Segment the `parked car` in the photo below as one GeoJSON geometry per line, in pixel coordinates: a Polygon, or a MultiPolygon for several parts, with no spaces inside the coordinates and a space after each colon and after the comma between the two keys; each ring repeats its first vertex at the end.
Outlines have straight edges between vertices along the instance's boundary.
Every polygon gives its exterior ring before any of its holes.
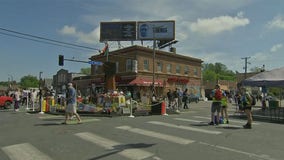
{"type": "Polygon", "coordinates": [[[6,96],[0,96],[0,108],[8,109],[12,107],[13,99],[12,97],[6,96]]]}

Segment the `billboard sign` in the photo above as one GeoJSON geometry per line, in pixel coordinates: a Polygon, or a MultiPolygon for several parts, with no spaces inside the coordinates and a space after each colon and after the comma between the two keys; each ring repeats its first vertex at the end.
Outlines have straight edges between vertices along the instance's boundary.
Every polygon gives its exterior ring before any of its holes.
{"type": "Polygon", "coordinates": [[[138,22],[137,23],[137,39],[140,40],[171,40],[175,39],[175,21],[140,21],[138,22]]]}
{"type": "Polygon", "coordinates": [[[129,41],[136,40],[136,21],[130,21],[128,22],[101,22],[100,25],[100,41],[129,41]]]}

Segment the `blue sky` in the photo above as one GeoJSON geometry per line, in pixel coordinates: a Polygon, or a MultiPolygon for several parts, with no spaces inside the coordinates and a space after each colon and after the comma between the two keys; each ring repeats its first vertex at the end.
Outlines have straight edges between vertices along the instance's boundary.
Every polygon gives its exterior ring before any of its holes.
{"type": "MultiPolygon", "coordinates": [[[[2,28],[33,35],[64,42],[71,43],[99,49],[103,48],[104,44],[99,42],[100,22],[117,21],[142,21],[175,20],[175,32],[176,38],[179,42],[173,46],[177,48],[177,53],[202,59],[206,63],[214,63],[219,62],[224,64],[231,70],[240,72],[244,72],[245,61],[240,58],[249,57],[249,62],[248,69],[265,65],[266,70],[282,67],[284,58],[284,12],[283,8],[284,4],[283,0],[175,0],[54,0],[0,0],[0,28],[2,28]]],[[[5,35],[8,33],[0,29],[0,81],[7,81],[12,78],[19,81],[21,77],[28,75],[39,76],[39,72],[43,72],[43,78],[51,78],[61,68],[67,69],[71,72],[79,72],[81,68],[89,67],[88,64],[68,62],[62,67],[58,66],[58,55],[63,54],[66,58],[87,61],[90,57],[99,52],[80,48],[74,49],[37,42],[5,35]]],[[[118,46],[116,42],[109,42],[110,50],[116,50],[118,46]]],[[[122,42],[123,47],[131,46],[131,42],[122,42]]],[[[152,45],[152,42],[144,42],[144,45],[152,45]]],[[[141,45],[139,41],[133,44],[141,45]]]]}

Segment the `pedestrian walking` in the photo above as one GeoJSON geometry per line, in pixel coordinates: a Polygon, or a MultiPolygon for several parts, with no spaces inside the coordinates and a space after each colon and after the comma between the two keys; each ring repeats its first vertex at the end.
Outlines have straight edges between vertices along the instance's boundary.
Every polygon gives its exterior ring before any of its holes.
{"type": "Polygon", "coordinates": [[[188,102],[188,92],[187,94],[188,90],[187,88],[186,88],[183,93],[183,97],[182,100],[184,103],[183,109],[184,108],[185,109],[189,109],[188,102]]]}
{"type": "Polygon", "coordinates": [[[182,107],[182,101],[183,93],[180,88],[177,89],[178,101],[178,108],[179,112],[182,107]]]}
{"type": "Polygon", "coordinates": [[[173,107],[173,106],[172,102],[173,104],[173,94],[170,88],[167,93],[168,103],[168,108],[170,108],[175,109],[171,107],[173,107]]]}
{"type": "Polygon", "coordinates": [[[177,111],[175,112],[180,112],[179,109],[179,98],[178,89],[177,87],[173,93],[174,103],[173,108],[177,111]]]}
{"type": "Polygon", "coordinates": [[[251,110],[252,108],[252,104],[253,98],[252,98],[250,93],[249,93],[245,87],[241,87],[241,96],[242,94],[241,100],[244,110],[247,116],[247,123],[244,125],[243,126],[244,129],[251,129],[252,127],[252,114],[251,110]]]}
{"type": "Polygon", "coordinates": [[[220,85],[216,84],[218,85],[216,85],[214,90],[212,90],[211,96],[213,100],[212,104],[211,105],[211,122],[207,123],[210,125],[214,125],[214,124],[218,125],[219,123],[220,117],[221,105],[221,101],[223,94],[221,88],[220,90],[220,85]],[[215,112],[217,112],[216,119],[215,116],[215,112]]]}
{"type": "Polygon", "coordinates": [[[34,111],[36,101],[37,95],[37,93],[35,89],[34,88],[31,92],[31,103],[33,111],[34,111]]]}
{"type": "Polygon", "coordinates": [[[72,84],[73,83],[68,83],[68,87],[66,99],[67,103],[67,106],[65,110],[65,121],[61,124],[67,124],[67,120],[68,120],[74,115],[75,115],[78,121],[78,124],[82,123],[82,121],[78,113],[77,112],[77,96],[76,91],[72,84]]]}
{"type": "Polygon", "coordinates": [[[19,111],[20,99],[21,101],[20,95],[21,97],[20,89],[16,89],[15,93],[14,94],[14,111],[19,111]]]}

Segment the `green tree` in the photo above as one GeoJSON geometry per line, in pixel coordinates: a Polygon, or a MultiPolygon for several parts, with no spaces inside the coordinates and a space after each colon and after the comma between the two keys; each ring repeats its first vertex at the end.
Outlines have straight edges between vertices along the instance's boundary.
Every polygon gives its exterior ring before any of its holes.
{"type": "Polygon", "coordinates": [[[91,73],[91,68],[81,68],[81,73],[83,74],[90,75],[91,73]]]}
{"type": "Polygon", "coordinates": [[[233,71],[229,70],[228,69],[225,64],[219,63],[214,63],[216,64],[208,63],[205,64],[204,63],[202,67],[203,71],[203,80],[206,81],[211,81],[224,80],[228,80],[232,81],[236,80],[236,75],[233,71]]]}
{"type": "Polygon", "coordinates": [[[39,83],[39,81],[36,76],[28,75],[29,76],[25,76],[21,78],[20,83],[21,87],[23,88],[38,87],[39,83]]]}

